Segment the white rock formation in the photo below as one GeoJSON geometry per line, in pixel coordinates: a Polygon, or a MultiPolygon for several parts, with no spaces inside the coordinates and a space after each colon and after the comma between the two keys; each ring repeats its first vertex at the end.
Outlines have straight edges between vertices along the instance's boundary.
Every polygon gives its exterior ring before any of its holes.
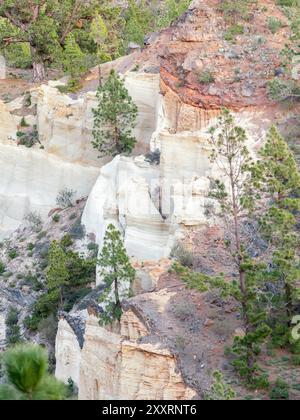
{"type": "MultiPolygon", "coordinates": [[[[89,92],[75,99],[67,95],[60,94],[54,86],[59,83],[50,82],[31,92],[32,106],[37,105],[37,116],[32,115],[26,116],[26,122],[37,123],[40,140],[45,150],[39,150],[39,146],[29,149],[23,146],[16,147],[16,134],[21,117],[11,113],[23,107],[23,98],[18,98],[9,104],[0,103],[0,237],[5,236],[20,225],[26,212],[34,210],[46,217],[48,213],[56,204],[55,200],[58,192],[63,188],[67,187],[77,191],[77,197],[87,196],[95,182],[98,176],[101,165],[110,159],[97,160],[97,152],[91,147],[91,134],[93,122],[92,109],[96,105],[95,92],[89,92]]],[[[126,85],[139,109],[138,119],[135,134],[138,140],[137,153],[148,150],[151,136],[156,127],[156,106],[159,89],[158,84],[158,75],[130,73],[126,76],[126,85]]]]}
{"type": "Polygon", "coordinates": [[[92,232],[96,234],[97,241],[101,245],[106,228],[109,223],[115,223],[125,234],[125,244],[130,256],[140,259],[158,259],[168,254],[170,250],[169,235],[169,225],[162,217],[158,210],[159,199],[157,195],[157,187],[159,183],[159,174],[157,166],[152,166],[143,159],[135,159],[118,156],[110,163],[102,168],[98,179],[89,197],[82,219],[88,233],[92,232]]]}
{"type": "Polygon", "coordinates": [[[99,173],[99,169],[96,167],[69,163],[48,154],[44,150],[30,149],[19,146],[11,142],[2,142],[0,145],[0,175],[1,179],[0,188],[0,237],[14,230],[19,226],[27,212],[34,210],[38,212],[45,218],[51,209],[56,206],[56,197],[58,192],[63,188],[67,187],[77,191],[77,197],[82,197],[88,195],[99,173]]]}
{"type": "Polygon", "coordinates": [[[65,319],[61,319],[59,322],[59,326],[56,339],[56,346],[55,350],[56,360],[56,377],[61,380],[67,383],[68,379],[71,378],[77,385],[79,382],[79,375],[81,359],[81,349],[77,338],[74,331],[65,319]]]}

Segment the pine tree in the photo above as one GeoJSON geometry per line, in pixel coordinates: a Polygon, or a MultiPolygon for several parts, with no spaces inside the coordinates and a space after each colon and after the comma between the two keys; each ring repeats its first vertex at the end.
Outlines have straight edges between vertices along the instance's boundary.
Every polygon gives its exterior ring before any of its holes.
{"type": "Polygon", "coordinates": [[[18,312],[15,308],[11,307],[10,307],[7,314],[5,321],[6,329],[6,345],[8,346],[12,346],[18,344],[22,342],[21,334],[19,324],[18,326],[19,316],[18,312]]]}
{"type": "Polygon", "coordinates": [[[83,33],[87,24],[89,26],[90,18],[99,7],[99,2],[95,1],[69,0],[33,0],[20,0],[16,1],[6,0],[1,0],[0,5],[0,17],[4,19],[8,23],[4,31],[2,25],[0,28],[0,43],[5,46],[22,42],[29,44],[33,67],[34,79],[39,82],[45,78],[45,65],[54,61],[58,62],[64,48],[66,40],[69,34],[75,31],[83,33]],[[82,28],[78,29],[78,22],[83,22],[82,28]]]}
{"type": "Polygon", "coordinates": [[[57,302],[59,306],[62,310],[64,303],[64,296],[63,291],[64,287],[68,284],[69,275],[69,271],[67,265],[67,257],[65,253],[60,244],[55,241],[54,240],[51,244],[49,252],[49,264],[46,273],[46,283],[48,292],[47,296],[48,300],[54,304],[57,302]]]}
{"type": "Polygon", "coordinates": [[[26,345],[19,345],[6,351],[2,358],[5,376],[4,383],[0,385],[0,400],[63,400],[65,397],[65,385],[47,373],[48,369],[48,356],[46,350],[36,345],[28,344],[26,345]]]}
{"type": "Polygon", "coordinates": [[[99,151],[101,157],[110,155],[115,156],[119,154],[130,154],[135,146],[136,140],[131,133],[136,124],[137,114],[138,110],[124,85],[124,83],[114,70],[112,70],[107,81],[103,85],[98,87],[97,94],[98,104],[97,108],[93,110],[94,117],[93,142],[92,140],[93,147],[99,151]]]}
{"type": "Polygon", "coordinates": [[[144,43],[144,38],[147,33],[154,24],[154,18],[153,14],[150,9],[146,4],[144,0],[141,1],[137,4],[136,0],[129,0],[127,9],[125,17],[126,21],[125,30],[125,39],[127,43],[131,41],[141,45],[141,47],[144,43]]]}
{"type": "MultiPolygon", "coordinates": [[[[234,364],[241,375],[245,378],[250,386],[264,386],[264,379],[258,375],[259,371],[256,360],[260,345],[264,342],[270,333],[270,330],[266,323],[266,314],[263,308],[259,307],[257,300],[258,290],[263,289],[266,273],[266,266],[252,258],[250,252],[252,238],[245,229],[247,223],[254,225],[256,205],[260,197],[257,187],[257,181],[253,180],[251,168],[253,164],[246,146],[247,136],[245,130],[235,125],[234,119],[228,110],[224,110],[218,120],[218,124],[210,130],[211,160],[218,165],[222,174],[222,181],[215,179],[212,183],[213,187],[210,195],[220,203],[220,216],[224,222],[225,234],[224,242],[228,250],[238,274],[239,284],[239,293],[234,288],[232,295],[240,303],[245,337],[236,337],[232,350],[237,357],[234,364]]],[[[251,232],[252,236],[257,232],[251,232]]]]}
{"type": "Polygon", "coordinates": [[[205,396],[205,400],[219,400],[224,401],[232,400],[236,397],[236,393],[235,392],[224,380],[223,374],[218,370],[213,372],[213,376],[214,382],[210,389],[210,390],[205,396]]]}
{"type": "Polygon", "coordinates": [[[300,278],[300,262],[298,250],[300,243],[299,233],[297,230],[297,220],[296,215],[300,208],[300,176],[294,156],[284,139],[274,125],[268,133],[266,143],[260,151],[260,160],[257,164],[257,171],[260,175],[261,179],[261,187],[269,206],[261,221],[262,231],[273,248],[273,263],[277,280],[277,284],[283,286],[283,299],[286,310],[287,323],[290,324],[294,310],[294,304],[300,299],[300,291],[297,287],[297,283],[300,278]]]}
{"type": "Polygon", "coordinates": [[[107,229],[104,239],[103,247],[98,261],[99,269],[99,273],[105,285],[105,289],[99,301],[104,304],[104,311],[100,319],[100,323],[103,325],[111,323],[115,320],[120,320],[122,314],[121,299],[131,296],[131,286],[135,276],[135,271],[131,264],[119,232],[111,223],[107,229]]]}
{"type": "Polygon", "coordinates": [[[97,55],[102,63],[104,61],[109,61],[111,60],[111,56],[109,54],[106,41],[107,41],[109,34],[107,26],[102,16],[98,13],[97,12],[91,24],[91,36],[93,40],[97,46],[97,55]]]}
{"type": "Polygon", "coordinates": [[[87,69],[84,62],[84,55],[76,41],[74,36],[72,33],[67,36],[65,44],[64,53],[64,67],[68,74],[70,75],[71,79],[69,83],[70,86],[78,84],[79,79],[81,74],[87,69]]]}

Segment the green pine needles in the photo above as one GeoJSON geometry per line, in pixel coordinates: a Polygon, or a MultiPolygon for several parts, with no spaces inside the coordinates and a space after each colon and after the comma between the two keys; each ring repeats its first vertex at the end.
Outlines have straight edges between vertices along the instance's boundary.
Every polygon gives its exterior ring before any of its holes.
{"type": "Polygon", "coordinates": [[[214,381],[210,389],[205,395],[204,399],[207,400],[216,400],[227,401],[235,399],[236,395],[236,394],[232,387],[225,382],[224,379],[223,375],[220,371],[216,370],[212,374],[214,381]]]}
{"type": "Polygon", "coordinates": [[[48,374],[48,356],[46,350],[36,345],[28,344],[26,345],[19,345],[6,351],[2,357],[2,361],[4,368],[4,383],[0,385],[0,400],[61,400],[65,399],[66,390],[64,384],[48,374]]]}
{"type": "Polygon", "coordinates": [[[93,109],[94,119],[93,138],[92,145],[100,153],[99,157],[110,156],[115,156],[119,154],[130,155],[136,145],[136,140],[131,131],[135,128],[138,111],[137,107],[130,96],[124,84],[124,82],[116,72],[112,70],[107,81],[97,89],[97,94],[98,104],[97,108],[93,109]]]}
{"type": "Polygon", "coordinates": [[[121,303],[122,299],[130,297],[132,294],[131,289],[132,283],[135,277],[135,271],[131,264],[122,240],[120,231],[110,224],[107,229],[104,239],[103,247],[98,261],[99,267],[99,273],[105,285],[105,289],[100,298],[100,302],[103,303],[104,310],[100,317],[100,324],[103,325],[110,324],[115,320],[119,321],[122,314],[122,308],[121,303]]]}

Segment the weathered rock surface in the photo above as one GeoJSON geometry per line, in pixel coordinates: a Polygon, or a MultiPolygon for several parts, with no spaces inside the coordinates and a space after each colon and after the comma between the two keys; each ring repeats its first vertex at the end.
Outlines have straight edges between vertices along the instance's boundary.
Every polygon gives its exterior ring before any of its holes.
{"type": "MultiPolygon", "coordinates": [[[[21,118],[13,113],[23,106],[23,98],[16,99],[10,104],[0,103],[0,174],[1,178],[0,193],[0,235],[4,236],[17,228],[27,212],[34,210],[39,212],[44,218],[56,204],[55,200],[58,192],[62,189],[69,188],[77,191],[77,197],[83,197],[88,195],[97,178],[101,164],[106,163],[107,159],[97,160],[97,153],[91,146],[91,134],[93,122],[92,108],[96,106],[95,92],[89,92],[73,99],[67,95],[60,94],[54,85],[59,83],[50,82],[31,92],[32,106],[36,106],[36,115],[26,116],[26,122],[30,122],[30,117],[37,125],[39,136],[43,149],[39,149],[40,143],[31,149],[17,145],[16,134],[21,118]]],[[[135,132],[138,142],[136,153],[145,152],[149,149],[150,139],[156,125],[156,106],[159,89],[157,75],[142,75],[136,73],[127,75],[126,84],[135,102],[139,108],[139,115],[135,132]]]]}
{"type": "Polygon", "coordinates": [[[178,370],[175,357],[166,348],[162,348],[159,343],[140,343],[138,339],[150,333],[131,310],[124,312],[121,322],[121,334],[117,334],[100,327],[97,318],[91,316],[87,319],[84,345],[80,356],[77,352],[79,346],[74,343],[76,336],[64,319],[60,321],[57,337],[56,356],[60,358],[56,371],[56,377],[66,381],[70,376],[79,385],[79,400],[106,400],[127,399],[131,400],[146,399],[173,399],[177,400],[193,398],[196,392],[185,385],[178,370]],[[69,352],[70,345],[74,346],[69,352]],[[77,360],[72,358],[77,355],[77,360]],[[78,362],[80,367],[78,372],[78,362]]]}

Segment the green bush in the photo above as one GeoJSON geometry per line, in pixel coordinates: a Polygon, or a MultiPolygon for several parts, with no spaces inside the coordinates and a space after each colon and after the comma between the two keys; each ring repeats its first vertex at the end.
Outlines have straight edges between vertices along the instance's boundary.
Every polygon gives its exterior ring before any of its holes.
{"type": "Polygon", "coordinates": [[[282,22],[278,19],[274,17],[270,17],[268,20],[268,27],[270,31],[274,34],[282,27],[282,22]]]}
{"type": "Polygon", "coordinates": [[[26,121],[25,117],[22,117],[20,124],[21,127],[28,127],[29,126],[26,121]]]}
{"type": "Polygon", "coordinates": [[[210,84],[214,82],[215,81],[214,76],[212,72],[208,70],[204,70],[204,71],[200,73],[198,79],[201,84],[210,84]]]}
{"type": "Polygon", "coordinates": [[[60,242],[61,246],[65,249],[70,247],[73,243],[73,242],[72,238],[70,234],[65,234],[61,240],[60,242]]]}
{"type": "MultiPolygon", "coordinates": [[[[18,143],[19,145],[23,145],[29,148],[33,147],[35,144],[39,142],[39,134],[36,126],[33,126],[30,130],[22,131],[18,131],[16,134],[16,135],[18,139],[18,143]]],[[[24,126],[22,127],[28,127],[26,126],[28,125],[24,126]]]]}
{"type": "Polygon", "coordinates": [[[283,380],[279,378],[278,378],[275,384],[270,393],[270,396],[271,400],[288,400],[289,398],[289,385],[283,380]]]}
{"type": "Polygon", "coordinates": [[[30,242],[27,246],[27,250],[30,251],[31,251],[35,248],[35,244],[31,243],[30,242]]]}
{"type": "Polygon", "coordinates": [[[92,258],[96,258],[98,255],[99,248],[98,244],[94,243],[95,242],[90,242],[87,246],[87,248],[90,252],[92,258]]]}
{"type": "Polygon", "coordinates": [[[205,400],[232,400],[236,397],[236,393],[235,392],[224,380],[223,374],[219,371],[215,371],[214,370],[213,375],[214,382],[210,389],[205,395],[205,400]]]}
{"type": "Polygon", "coordinates": [[[6,342],[7,346],[11,346],[19,343],[23,340],[21,340],[20,328],[18,324],[19,316],[18,317],[18,312],[15,308],[11,307],[10,307],[7,314],[5,322],[6,326],[6,342]]]}
{"type": "Polygon", "coordinates": [[[10,43],[12,44],[6,46],[3,51],[7,62],[7,65],[11,67],[19,68],[23,69],[27,69],[31,68],[32,64],[31,56],[30,52],[30,48],[28,43],[10,43]]]}
{"type": "Polygon", "coordinates": [[[85,235],[85,229],[83,225],[81,224],[81,220],[79,217],[78,219],[74,225],[71,228],[69,232],[70,236],[74,239],[83,239],[85,235]]]}
{"type": "Polygon", "coordinates": [[[300,355],[293,355],[291,359],[291,363],[295,366],[300,366],[300,355]]]}
{"type": "Polygon", "coordinates": [[[192,253],[180,244],[176,244],[173,248],[171,252],[171,257],[177,260],[182,266],[191,268],[193,266],[194,262],[194,258],[192,253]]]}
{"type": "Polygon", "coordinates": [[[237,25],[232,25],[226,32],[224,36],[224,39],[227,41],[234,41],[236,37],[236,36],[244,34],[244,26],[236,24],[237,25]]]}
{"type": "Polygon", "coordinates": [[[58,214],[54,214],[52,218],[53,222],[58,223],[60,220],[60,215],[58,214]]]}
{"type": "Polygon", "coordinates": [[[5,266],[3,262],[1,260],[0,263],[0,275],[4,273],[5,271],[5,266]]]}
{"type": "Polygon", "coordinates": [[[18,252],[16,248],[11,248],[13,249],[9,249],[8,254],[8,255],[10,259],[14,259],[17,258],[18,254],[18,252]]]}

